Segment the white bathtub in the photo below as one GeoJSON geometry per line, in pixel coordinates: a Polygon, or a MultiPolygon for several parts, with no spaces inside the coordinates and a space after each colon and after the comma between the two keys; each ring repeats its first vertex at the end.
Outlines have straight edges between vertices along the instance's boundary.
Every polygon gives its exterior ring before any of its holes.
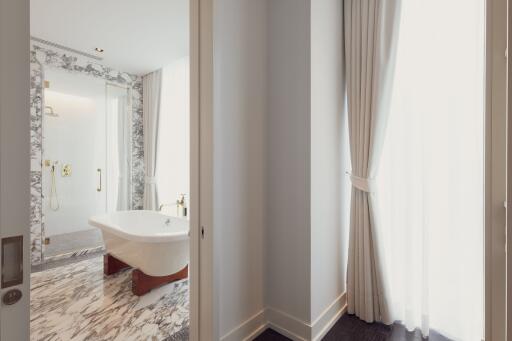
{"type": "Polygon", "coordinates": [[[186,219],[168,216],[158,212],[142,210],[114,212],[89,218],[89,224],[101,229],[107,252],[116,258],[150,276],[166,276],[182,270],[189,263],[189,223],[186,219]]]}

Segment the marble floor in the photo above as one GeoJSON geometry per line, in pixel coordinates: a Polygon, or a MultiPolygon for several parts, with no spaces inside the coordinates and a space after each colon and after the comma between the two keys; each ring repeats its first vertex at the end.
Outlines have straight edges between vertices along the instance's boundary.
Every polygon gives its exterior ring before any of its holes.
{"type": "Polygon", "coordinates": [[[134,296],[131,292],[131,269],[107,277],[103,276],[103,260],[101,256],[31,274],[31,321],[30,326],[31,340],[57,341],[82,340],[94,341],[121,340],[125,341],[152,340],[179,341],[188,340],[188,281],[184,280],[165,285],[141,297],[134,296]]]}
{"type": "Polygon", "coordinates": [[[102,235],[100,229],[91,229],[69,233],[50,236],[50,244],[45,246],[44,257],[46,261],[51,260],[73,257],[82,254],[87,253],[87,250],[98,251],[104,247],[102,235]]]}
{"type": "Polygon", "coordinates": [[[54,260],[44,262],[40,264],[34,265],[31,266],[31,273],[39,272],[48,270],[59,267],[76,263],[81,261],[98,257],[102,257],[105,253],[104,250],[93,252],[88,252],[84,254],[78,255],[75,257],[70,257],[54,260]]]}

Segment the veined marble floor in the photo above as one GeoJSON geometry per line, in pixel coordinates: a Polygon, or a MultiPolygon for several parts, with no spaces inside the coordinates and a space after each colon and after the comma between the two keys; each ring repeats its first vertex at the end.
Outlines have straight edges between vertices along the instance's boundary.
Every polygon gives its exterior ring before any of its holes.
{"type": "Polygon", "coordinates": [[[188,280],[183,280],[168,284],[139,298],[131,293],[131,269],[107,277],[103,276],[103,257],[98,257],[31,274],[31,320],[30,324],[31,340],[60,341],[82,340],[95,341],[119,340],[120,341],[159,340],[174,341],[188,340],[189,309],[188,290],[188,280]]]}

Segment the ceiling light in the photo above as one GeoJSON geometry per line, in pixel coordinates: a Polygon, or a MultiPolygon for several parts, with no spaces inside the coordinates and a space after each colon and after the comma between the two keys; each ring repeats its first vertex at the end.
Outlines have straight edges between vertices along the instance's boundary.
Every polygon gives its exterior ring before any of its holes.
{"type": "Polygon", "coordinates": [[[102,53],[103,51],[104,53],[104,49],[97,47],[96,46],[95,51],[102,53]]]}

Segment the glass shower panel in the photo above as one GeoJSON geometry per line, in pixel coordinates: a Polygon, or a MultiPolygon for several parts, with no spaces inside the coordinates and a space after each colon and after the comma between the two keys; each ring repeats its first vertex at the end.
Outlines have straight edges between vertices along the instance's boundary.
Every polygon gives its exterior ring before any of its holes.
{"type": "MultiPolygon", "coordinates": [[[[60,236],[94,230],[88,223],[88,218],[92,215],[100,214],[106,211],[108,180],[106,174],[106,159],[107,155],[106,140],[106,100],[105,81],[60,70],[46,69],[45,74],[44,108],[43,121],[43,206],[45,230],[45,236],[50,238],[50,245],[47,249],[57,248],[56,253],[68,251],[62,248],[86,249],[89,245],[80,245],[80,237],[70,237],[60,242],[68,245],[57,245],[60,236]]],[[[93,236],[90,242],[97,242],[93,236]]]]}
{"type": "Polygon", "coordinates": [[[107,131],[107,211],[127,210],[131,209],[131,139],[131,129],[132,125],[131,116],[131,93],[128,88],[114,84],[106,83],[107,131]]]}

